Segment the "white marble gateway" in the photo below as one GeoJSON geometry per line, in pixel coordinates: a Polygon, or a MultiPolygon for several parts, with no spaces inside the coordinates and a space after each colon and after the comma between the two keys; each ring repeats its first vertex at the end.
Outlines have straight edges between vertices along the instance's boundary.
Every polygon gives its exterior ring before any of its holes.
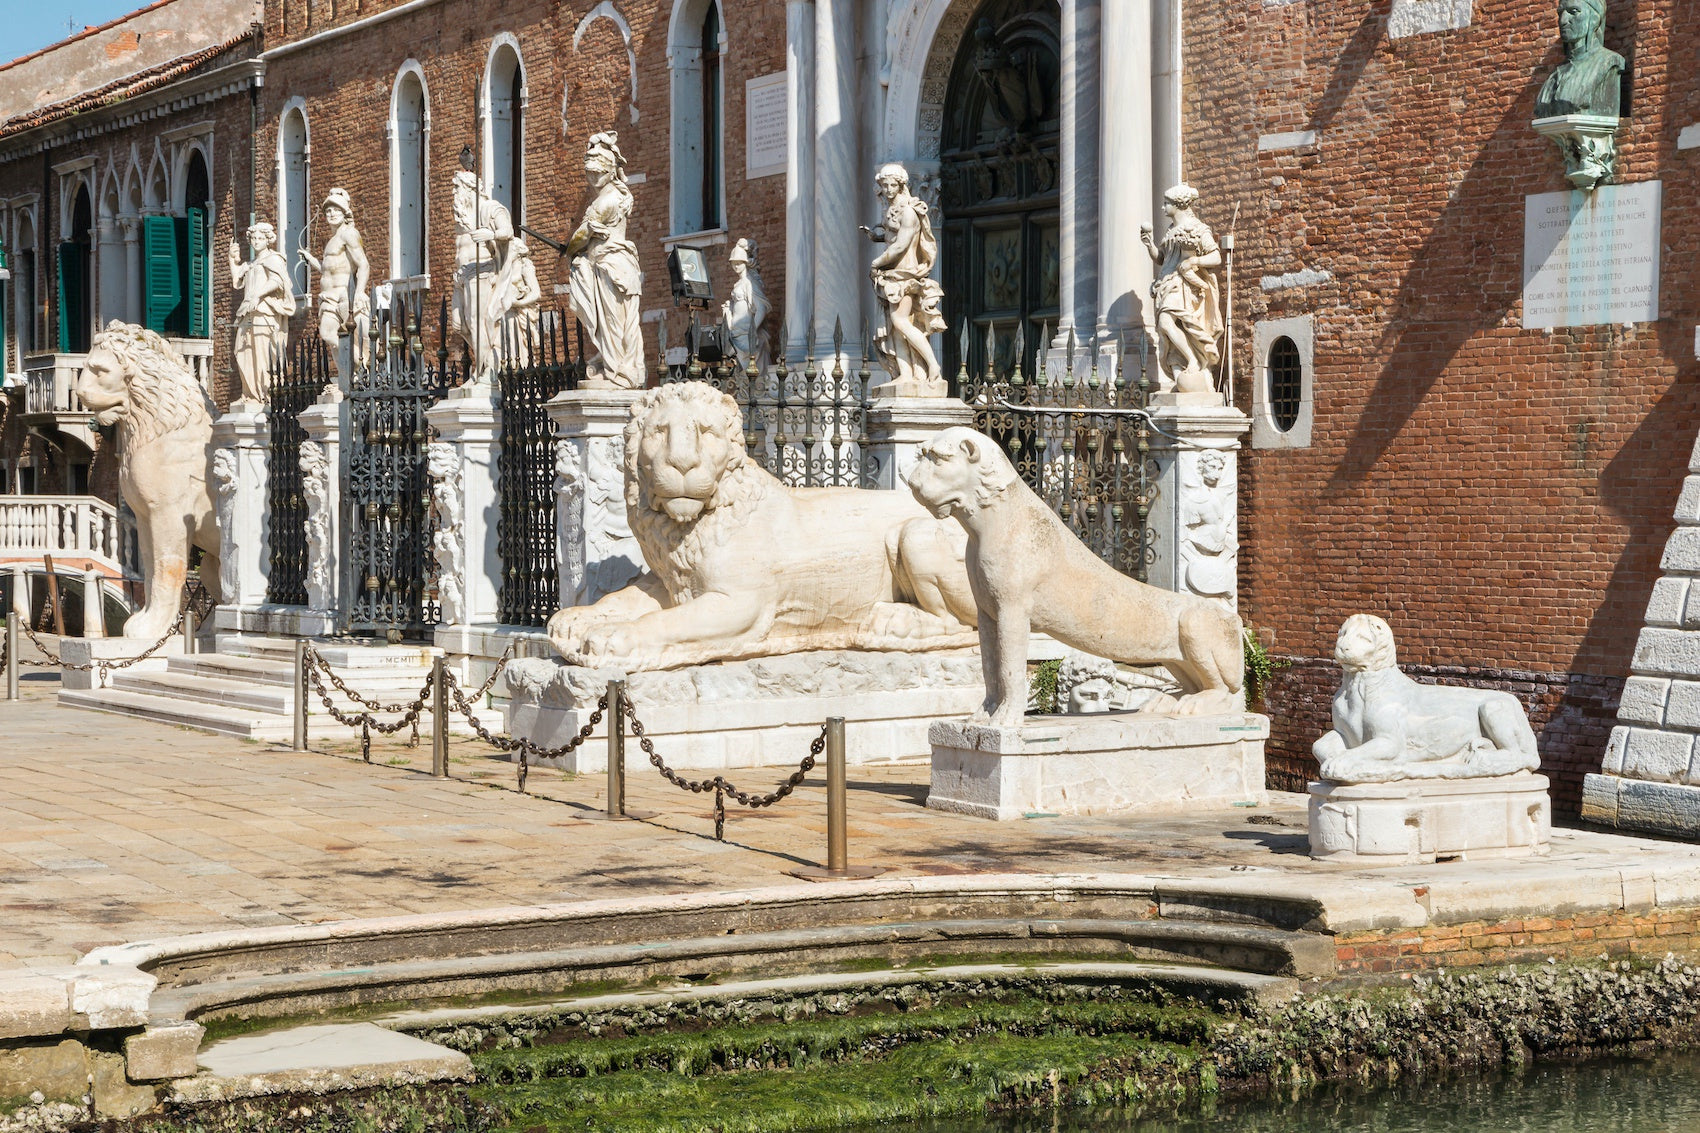
{"type": "MultiPolygon", "coordinates": [[[[829,716],[846,717],[846,761],[858,764],[922,759],[928,752],[928,725],[941,713],[965,715],[984,698],[978,653],[974,649],[929,652],[819,651],[630,674],[627,689],[631,707],[669,767],[694,771],[796,765],[829,716]]],[[[509,734],[550,748],[565,744],[587,722],[609,680],[623,674],[534,658],[511,662],[504,677],[507,696],[506,723],[509,734]]],[[[547,764],[580,773],[606,770],[606,721],[579,750],[547,764]]],[[[628,775],[646,774],[645,757],[628,734],[628,775]]]]}
{"type": "Polygon", "coordinates": [[[932,768],[928,808],[1000,820],[1020,819],[1030,814],[1069,815],[1120,812],[1170,812],[1263,803],[1265,796],[1264,746],[1269,734],[1269,718],[1254,714],[1174,716],[1122,712],[1083,716],[1033,717],[1013,729],[940,720],[931,726],[932,768]]]}
{"type": "Polygon", "coordinates": [[[1381,783],[1344,784],[1322,781],[1310,783],[1309,822],[1311,857],[1333,861],[1397,864],[1535,856],[1547,853],[1552,821],[1546,776],[1524,773],[1493,778],[1404,780],[1381,783]]]}

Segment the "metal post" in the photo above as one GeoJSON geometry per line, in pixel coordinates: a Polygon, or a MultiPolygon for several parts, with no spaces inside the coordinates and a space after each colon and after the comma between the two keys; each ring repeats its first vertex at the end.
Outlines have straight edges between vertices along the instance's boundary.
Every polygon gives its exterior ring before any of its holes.
{"type": "Polygon", "coordinates": [[[197,625],[193,606],[186,602],[183,611],[183,621],[184,653],[190,655],[197,653],[196,646],[197,625]]]}
{"type": "Polygon", "coordinates": [[[607,685],[608,710],[607,755],[607,813],[610,818],[625,818],[624,735],[625,727],[624,680],[611,680],[607,685]]]}
{"type": "Polygon", "coordinates": [[[293,747],[294,751],[307,751],[307,650],[308,644],[305,639],[297,639],[295,646],[294,671],[294,697],[295,701],[293,747]]]}
{"type": "Polygon", "coordinates": [[[828,872],[841,873],[847,869],[847,786],[844,717],[828,717],[826,733],[827,778],[827,808],[828,872]]]}
{"type": "Polygon", "coordinates": [[[19,648],[20,644],[19,619],[18,612],[14,609],[6,612],[6,656],[5,671],[6,699],[12,701],[19,700],[19,648]]]}
{"type": "Polygon", "coordinates": [[[447,708],[444,658],[439,655],[434,657],[431,680],[432,696],[432,775],[437,778],[448,778],[447,726],[447,708]]]}

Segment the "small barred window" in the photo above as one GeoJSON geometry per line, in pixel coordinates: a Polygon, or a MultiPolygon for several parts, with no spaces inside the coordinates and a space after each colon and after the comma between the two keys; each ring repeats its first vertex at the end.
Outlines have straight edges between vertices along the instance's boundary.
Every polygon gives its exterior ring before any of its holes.
{"type": "Polygon", "coordinates": [[[1292,338],[1281,335],[1270,346],[1267,362],[1268,402],[1276,427],[1283,433],[1290,431],[1299,420],[1303,380],[1303,367],[1300,351],[1292,338]]]}

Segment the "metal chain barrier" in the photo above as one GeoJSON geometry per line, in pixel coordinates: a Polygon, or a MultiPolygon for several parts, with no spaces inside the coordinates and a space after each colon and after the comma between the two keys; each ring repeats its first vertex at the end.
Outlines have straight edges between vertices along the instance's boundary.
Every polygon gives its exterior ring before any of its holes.
{"type": "Polygon", "coordinates": [[[417,699],[410,703],[389,705],[367,699],[352,689],[335,674],[321,654],[308,642],[305,652],[307,656],[306,675],[328,713],[339,723],[351,728],[359,728],[361,733],[361,754],[364,762],[371,763],[370,745],[372,730],[387,735],[393,735],[410,726],[413,734],[408,746],[417,747],[419,738],[418,721],[431,695],[431,684],[428,679],[417,699]],[[326,685],[327,678],[332,686],[362,708],[358,714],[346,713],[336,706],[326,685]],[[404,713],[400,719],[387,724],[377,719],[373,712],[404,713]]]}
{"type": "Polygon", "coordinates": [[[88,663],[76,664],[64,662],[61,656],[47,646],[28,623],[20,621],[20,630],[47,658],[44,662],[19,656],[19,664],[43,668],[56,668],[79,672],[98,671],[99,678],[103,684],[112,672],[124,669],[150,658],[172,638],[181,632],[185,618],[185,608],[180,608],[177,617],[164,635],[140,654],[133,657],[116,660],[97,659],[88,663]]]}
{"type": "Polygon", "coordinates": [[[632,731],[650,762],[666,780],[679,788],[693,793],[714,792],[715,838],[724,842],[725,800],[728,796],[739,804],[753,809],[771,806],[789,796],[802,784],[826,746],[828,728],[823,724],[820,734],[811,741],[808,752],[795,771],[771,793],[759,795],[743,791],[719,774],[700,780],[686,779],[669,767],[658,753],[627,698],[625,705],[632,731]]]}
{"type": "Polygon", "coordinates": [[[493,685],[493,678],[485,684],[478,697],[470,697],[460,686],[458,678],[452,670],[444,670],[444,679],[456,711],[465,717],[476,734],[487,743],[501,751],[521,753],[518,771],[518,790],[525,793],[530,759],[561,758],[586,743],[595,728],[601,721],[609,705],[609,700],[606,694],[601,697],[587,722],[572,739],[557,748],[544,748],[526,739],[500,735],[490,731],[477,719],[473,709],[474,702],[493,685]]]}

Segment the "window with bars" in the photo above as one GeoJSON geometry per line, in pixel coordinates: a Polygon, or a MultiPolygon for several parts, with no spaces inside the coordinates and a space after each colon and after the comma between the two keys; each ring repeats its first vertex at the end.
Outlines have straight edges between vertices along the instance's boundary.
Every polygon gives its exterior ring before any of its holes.
{"type": "Polygon", "coordinates": [[[1266,373],[1268,405],[1276,427],[1283,433],[1291,431],[1299,420],[1303,389],[1303,361],[1298,347],[1292,338],[1283,335],[1273,340],[1268,355],[1266,373]]]}

